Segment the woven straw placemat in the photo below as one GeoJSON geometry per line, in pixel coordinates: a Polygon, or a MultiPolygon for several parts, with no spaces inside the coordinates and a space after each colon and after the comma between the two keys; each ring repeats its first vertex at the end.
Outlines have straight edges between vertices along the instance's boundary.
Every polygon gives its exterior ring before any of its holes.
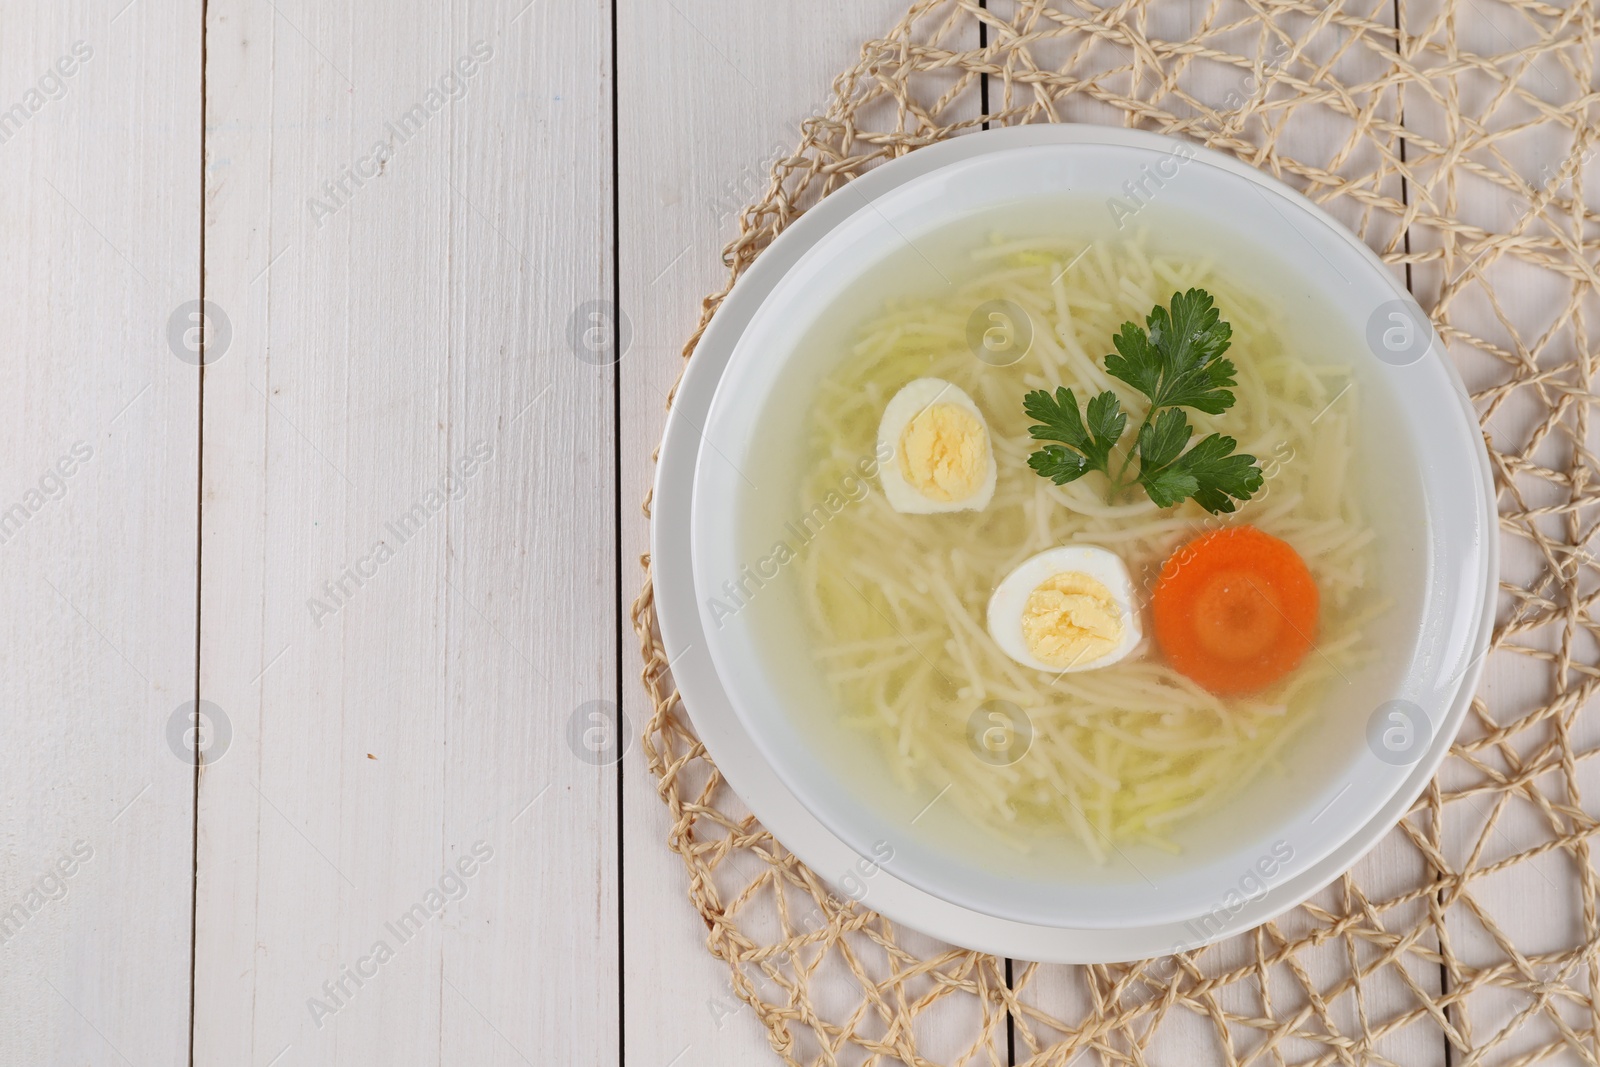
{"type": "MultiPolygon", "coordinates": [[[[1587,549],[1600,517],[1592,418],[1595,215],[1582,194],[1591,156],[1595,7],[1524,0],[1393,0],[1320,3],[1259,0],[991,3],[922,1],[835,82],[832,103],[805,123],[799,149],[773,167],[773,183],[726,252],[732,280],[805,208],[878,162],[989,124],[1089,120],[1169,132],[1233,154],[1297,187],[1360,233],[1409,282],[1464,374],[1489,438],[1501,518],[1502,592],[1486,679],[1442,772],[1391,837],[1350,875],[1281,919],[1163,965],[1045,967],[948,949],[835,895],[747,815],[697,741],[671,682],[654,621],[649,575],[634,610],[654,712],[641,736],[712,952],[729,964],[733,992],[707,990],[707,1001],[755,1011],[784,1063],[1068,1063],[1087,1049],[1103,1062],[1248,1064],[1596,1062],[1596,882],[1587,839],[1596,826],[1581,793],[1600,731],[1584,710],[1600,676],[1593,608],[1600,570],[1587,549]]],[[[702,330],[728,289],[705,300],[702,330]]]]}

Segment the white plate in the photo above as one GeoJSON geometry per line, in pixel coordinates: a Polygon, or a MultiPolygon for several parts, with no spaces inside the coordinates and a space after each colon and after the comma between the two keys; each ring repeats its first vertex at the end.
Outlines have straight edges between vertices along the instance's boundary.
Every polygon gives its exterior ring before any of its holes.
{"type": "MultiPolygon", "coordinates": [[[[811,210],[756,261],[718,312],[689,367],[669,423],[658,473],[653,535],[658,615],[676,679],[698,731],[730,783],[778,838],[824,877],[888,916],[957,944],[1024,958],[1083,962],[1136,958],[1188,948],[1255,925],[1301,901],[1356,861],[1410,806],[1449,747],[1478,675],[1492,617],[1483,610],[1460,612],[1431,648],[1435,671],[1431,742],[1416,763],[1394,770],[1374,759],[1343,808],[1348,823],[1336,835],[1309,835],[1321,843],[1299,849],[1263,893],[1242,895],[1233,889],[1252,857],[1227,856],[1176,890],[1131,908],[1105,908],[1082,897],[1052,911],[1048,898],[1016,909],[965,891],[952,892],[941,871],[900,847],[888,863],[878,863],[871,832],[841,834],[838,813],[813,814],[827,802],[809,789],[810,811],[787,784],[796,774],[771,744],[759,745],[736,713],[714,663],[696,601],[691,539],[695,470],[717,466],[701,461],[701,430],[711,418],[711,402],[735,349],[787,275],[803,276],[808,255],[825,241],[855,240],[923,195],[932,181],[982,173],[985,157],[1003,156],[1007,171],[1020,172],[1042,153],[1117,151],[1136,161],[1170,153],[1177,142],[1151,134],[1082,126],[1029,126],[966,136],[919,151],[872,172],[811,210]]],[[[1449,363],[1434,353],[1407,369],[1436,402],[1428,407],[1439,426],[1477,445],[1477,461],[1453,464],[1458,501],[1449,545],[1436,546],[1452,565],[1438,570],[1439,581],[1457,582],[1472,604],[1488,603],[1496,575],[1491,485],[1471,409],[1449,363]]],[[[1318,254],[1388,286],[1387,296],[1408,299],[1365,246],[1282,186],[1232,159],[1189,148],[1192,166],[1214,171],[1217,180],[1247,184],[1284,224],[1319,237],[1318,254]]],[[[724,434],[714,452],[737,447],[735,435],[724,434]]]]}

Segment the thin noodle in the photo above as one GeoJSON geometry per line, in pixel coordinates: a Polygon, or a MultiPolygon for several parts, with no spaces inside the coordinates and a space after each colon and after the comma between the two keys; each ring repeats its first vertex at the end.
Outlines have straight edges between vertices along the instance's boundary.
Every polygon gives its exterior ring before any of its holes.
{"type": "Polygon", "coordinates": [[[1346,368],[1307,365],[1284,343],[1266,306],[1205,263],[1153,256],[1137,241],[1097,241],[1087,253],[1063,241],[995,241],[973,253],[973,276],[954,299],[900,302],[866,325],[849,358],[821,384],[814,412],[812,458],[801,487],[805,501],[821,500],[873,450],[883,406],[906,381],[926,375],[948,379],[972,396],[988,422],[999,473],[991,505],[982,512],[901,516],[877,490],[834,515],[803,548],[795,574],[817,655],[851,725],[878,736],[893,779],[907,789],[948,789],[953,808],[1019,848],[1052,831],[1076,838],[1093,858],[1122,841],[1172,847],[1167,827],[1226,801],[1274,766],[1334,678],[1364,661],[1360,629],[1383,607],[1361,599],[1373,539],[1350,492],[1357,396],[1346,368]],[[1312,570],[1324,598],[1317,651],[1289,678],[1248,699],[1221,700],[1169,668],[1150,647],[1112,667],[1056,677],[1024,668],[1002,653],[987,633],[987,603],[994,586],[1022,560],[1055,544],[1107,545],[1128,563],[1143,610],[1158,567],[1179,544],[1207,529],[1250,522],[1296,547],[1312,570]],[[1129,434],[1143,416],[1143,398],[1106,374],[1101,363],[1123,321],[1143,322],[1152,304],[1191,284],[1207,287],[1232,325],[1237,404],[1220,417],[1189,411],[1196,432],[1230,434],[1270,472],[1265,488],[1233,516],[1210,516],[1192,503],[1161,510],[1139,492],[1108,503],[1105,478],[1094,474],[1066,486],[1051,486],[1025,466],[1034,446],[1020,399],[1028,388],[1065,384],[1080,401],[1111,387],[1129,412],[1129,434]],[[1002,298],[1028,310],[1035,336],[1028,356],[1000,369],[973,358],[966,342],[971,301],[1002,298]],[[984,700],[1015,704],[1032,736],[1016,762],[1001,767],[976,757],[968,723],[984,700]]]}

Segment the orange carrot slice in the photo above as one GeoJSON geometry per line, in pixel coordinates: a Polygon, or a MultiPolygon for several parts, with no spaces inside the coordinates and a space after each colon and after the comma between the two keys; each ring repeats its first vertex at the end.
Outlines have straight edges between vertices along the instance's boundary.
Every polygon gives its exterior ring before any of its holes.
{"type": "Polygon", "coordinates": [[[1263,689],[1295,670],[1310,649],[1316,634],[1320,596],[1313,578],[1300,556],[1288,544],[1250,525],[1218,530],[1195,539],[1175,552],[1162,567],[1152,600],[1155,637],[1162,652],[1174,668],[1213,693],[1234,696],[1263,689]]]}

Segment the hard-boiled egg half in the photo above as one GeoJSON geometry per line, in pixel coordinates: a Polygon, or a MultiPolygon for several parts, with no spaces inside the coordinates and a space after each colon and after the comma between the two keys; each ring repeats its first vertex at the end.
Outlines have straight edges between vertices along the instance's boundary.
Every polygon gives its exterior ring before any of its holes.
{"type": "Polygon", "coordinates": [[[1142,635],[1131,578],[1122,560],[1112,552],[1095,546],[1079,545],[1049,549],[1020,564],[998,585],[989,602],[987,615],[989,634],[1006,654],[1024,666],[1054,673],[1088,670],[1108,666],[1124,658],[1140,644],[1142,635]]]}
{"type": "Polygon", "coordinates": [[[886,405],[878,430],[879,455],[893,452],[880,469],[880,479],[889,505],[901,513],[925,514],[984,509],[994,494],[997,471],[986,420],[967,393],[946,380],[920,377],[901,388],[886,405]]]}

